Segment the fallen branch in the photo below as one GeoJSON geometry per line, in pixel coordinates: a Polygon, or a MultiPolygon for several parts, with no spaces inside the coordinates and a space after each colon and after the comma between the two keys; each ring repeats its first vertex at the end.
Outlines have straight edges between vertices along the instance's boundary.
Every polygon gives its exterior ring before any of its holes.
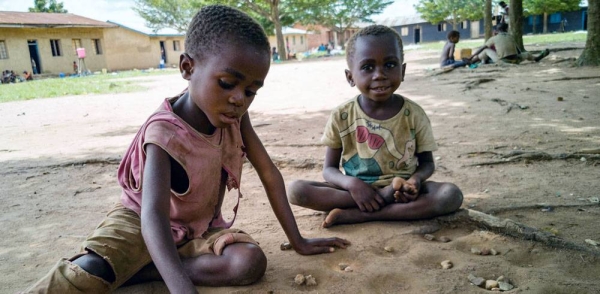
{"type": "Polygon", "coordinates": [[[548,80],[544,80],[539,82],[549,82],[560,81],[579,80],[596,79],[600,79],[600,76],[584,76],[582,77],[564,77],[556,79],[548,80]]]}
{"type": "Polygon", "coordinates": [[[550,205],[545,203],[541,203],[529,205],[523,205],[504,207],[500,207],[491,209],[485,212],[491,214],[496,214],[511,211],[517,210],[540,209],[553,208],[551,209],[560,208],[575,208],[591,206],[599,206],[599,203],[588,202],[583,203],[569,204],[554,204],[550,205]]]}
{"type": "MultiPolygon", "coordinates": [[[[513,150],[507,154],[503,154],[495,152],[484,152],[491,154],[500,155],[501,160],[484,162],[480,162],[471,164],[463,165],[463,167],[474,166],[493,165],[511,163],[522,161],[531,161],[535,160],[540,161],[559,160],[574,159],[581,159],[582,157],[589,161],[589,159],[596,160],[600,160],[600,154],[578,153],[569,153],[553,154],[549,154],[545,152],[533,151],[529,151],[513,150]]],[[[472,152],[470,153],[466,153],[470,156],[476,155],[483,152],[472,152]]]]}
{"type": "Polygon", "coordinates": [[[492,78],[481,78],[473,81],[471,81],[465,82],[465,89],[462,91],[466,91],[471,89],[481,84],[491,82],[496,80],[492,78]]]}
{"type": "Polygon", "coordinates": [[[600,250],[594,247],[584,246],[575,243],[561,238],[551,233],[542,231],[518,222],[508,219],[502,219],[479,211],[468,209],[461,209],[457,212],[449,215],[438,217],[437,221],[443,223],[454,223],[458,222],[469,223],[481,228],[517,238],[539,242],[547,246],[557,248],[561,248],[585,252],[596,256],[600,256],[600,250]]]}
{"type": "Polygon", "coordinates": [[[502,106],[507,106],[506,109],[506,113],[508,113],[514,108],[520,109],[522,110],[527,109],[530,107],[528,106],[523,106],[515,103],[509,102],[508,102],[505,100],[497,98],[491,99],[492,102],[494,102],[498,103],[502,106]]]}

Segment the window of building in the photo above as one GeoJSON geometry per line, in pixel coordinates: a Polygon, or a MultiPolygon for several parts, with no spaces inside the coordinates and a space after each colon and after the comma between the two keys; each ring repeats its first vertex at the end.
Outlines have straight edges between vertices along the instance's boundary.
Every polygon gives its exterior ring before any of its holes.
{"type": "Polygon", "coordinates": [[[52,52],[52,56],[62,56],[61,51],[60,40],[56,39],[51,39],[50,42],[52,52]]]}
{"type": "Polygon", "coordinates": [[[94,48],[96,55],[99,55],[103,54],[102,50],[101,41],[100,39],[93,39],[94,48]]]}
{"type": "Polygon", "coordinates": [[[438,24],[438,30],[439,32],[446,31],[446,23],[442,23],[438,24]]]}
{"type": "Polygon", "coordinates": [[[295,45],[296,45],[296,36],[293,36],[293,39],[292,44],[295,45]]]}
{"type": "Polygon", "coordinates": [[[549,18],[549,22],[552,23],[560,23],[562,19],[562,17],[561,13],[552,13],[554,14],[550,14],[549,18]]]}
{"type": "Polygon", "coordinates": [[[6,44],[4,40],[0,40],[0,59],[8,59],[8,54],[6,44]]]}
{"type": "Polygon", "coordinates": [[[460,27],[462,29],[467,29],[468,27],[468,21],[464,20],[466,21],[461,22],[460,27]]]}
{"type": "Polygon", "coordinates": [[[300,43],[301,45],[304,44],[304,37],[302,36],[300,36],[300,43]]]}
{"type": "Polygon", "coordinates": [[[72,39],[72,43],[73,49],[74,54],[77,55],[77,53],[76,49],[78,48],[82,48],[81,41],[81,39],[72,39]]]}
{"type": "Polygon", "coordinates": [[[409,28],[407,27],[402,27],[401,30],[401,36],[408,36],[409,32],[409,28]]]}
{"type": "Polygon", "coordinates": [[[178,51],[182,50],[180,48],[180,41],[178,40],[174,40],[173,43],[173,49],[174,51],[178,51]]]}

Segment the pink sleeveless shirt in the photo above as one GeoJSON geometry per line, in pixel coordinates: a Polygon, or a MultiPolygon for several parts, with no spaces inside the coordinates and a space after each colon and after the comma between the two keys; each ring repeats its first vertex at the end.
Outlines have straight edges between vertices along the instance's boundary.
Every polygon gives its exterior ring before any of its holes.
{"type": "Polygon", "coordinates": [[[171,102],[178,98],[165,99],[165,101],[141,128],[121,161],[118,171],[118,180],[122,188],[121,202],[126,207],[140,214],[142,199],[142,183],[145,159],[146,160],[145,145],[150,143],[159,146],[183,167],[189,179],[189,188],[184,194],[179,194],[172,190],[170,194],[170,223],[173,237],[176,243],[183,241],[201,237],[209,227],[219,227],[228,228],[232,225],[236,215],[240,196],[239,189],[242,168],[245,156],[241,135],[239,121],[227,128],[218,128],[213,135],[207,136],[198,132],[172,112],[171,102]],[[219,191],[221,179],[221,172],[224,168],[228,176],[226,183],[228,189],[238,189],[238,199],[234,209],[234,216],[231,222],[225,222],[222,217],[219,205],[219,191]]]}

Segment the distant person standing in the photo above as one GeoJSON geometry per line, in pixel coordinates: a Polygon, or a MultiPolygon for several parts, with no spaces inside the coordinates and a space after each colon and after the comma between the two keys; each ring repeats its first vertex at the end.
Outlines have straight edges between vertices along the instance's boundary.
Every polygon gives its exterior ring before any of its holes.
{"type": "Polygon", "coordinates": [[[568,23],[566,18],[564,18],[561,20],[560,27],[560,31],[564,33],[565,31],[566,33],[566,29],[567,23],[568,23]]]}
{"type": "Polygon", "coordinates": [[[80,72],[77,71],[79,70],[78,67],[78,66],[76,61],[73,61],[73,70],[75,75],[76,75],[80,72]]]}
{"type": "Polygon", "coordinates": [[[499,4],[499,5],[501,8],[500,12],[501,16],[500,23],[506,23],[508,26],[509,22],[509,7],[504,1],[500,1],[499,4]]]}
{"type": "Polygon", "coordinates": [[[35,60],[32,57],[31,60],[32,70],[33,74],[38,74],[37,67],[35,60]]]}

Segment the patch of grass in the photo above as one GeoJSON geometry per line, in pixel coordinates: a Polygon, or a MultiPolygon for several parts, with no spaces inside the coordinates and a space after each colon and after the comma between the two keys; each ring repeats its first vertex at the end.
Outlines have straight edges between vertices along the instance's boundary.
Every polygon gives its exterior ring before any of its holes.
{"type": "Polygon", "coordinates": [[[94,75],[82,77],[48,78],[19,83],[0,85],[0,103],[13,101],[73,95],[101,94],[110,93],[122,93],[140,91],[146,89],[139,84],[143,80],[129,80],[125,78],[171,74],[179,72],[172,70],[155,70],[153,71],[127,71],[102,75],[94,75]]]}
{"type": "MultiPolygon", "coordinates": [[[[586,42],[587,32],[569,32],[565,33],[541,34],[523,36],[523,41],[525,46],[530,45],[557,43],[566,42],[564,43],[575,42],[586,42]]],[[[417,50],[430,50],[441,51],[446,41],[436,41],[434,42],[429,42],[420,44],[416,46],[407,46],[406,50],[416,49],[417,50]]],[[[484,42],[483,38],[479,39],[461,39],[455,48],[476,48],[482,46],[484,42]]]]}

